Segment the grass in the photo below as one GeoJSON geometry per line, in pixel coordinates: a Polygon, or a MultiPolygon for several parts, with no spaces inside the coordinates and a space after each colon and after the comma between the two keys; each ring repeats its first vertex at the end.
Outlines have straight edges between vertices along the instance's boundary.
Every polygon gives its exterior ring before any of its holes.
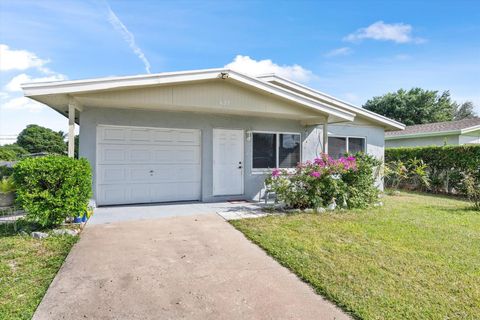
{"type": "Polygon", "coordinates": [[[470,210],[467,202],[451,198],[402,192],[399,196],[385,196],[383,207],[364,210],[316,215],[312,214],[301,214],[285,216],[272,216],[261,218],[232,221],[233,225],[282,264],[290,269],[302,279],[312,285],[315,290],[357,318],[364,319],[480,319],[480,213],[470,210]]]}
{"type": "Polygon", "coordinates": [[[34,239],[29,236],[23,236],[16,233],[10,228],[0,225],[0,319],[31,319],[35,310],[45,293],[71,248],[78,238],[66,235],[64,236],[51,236],[45,239],[34,239]]]}

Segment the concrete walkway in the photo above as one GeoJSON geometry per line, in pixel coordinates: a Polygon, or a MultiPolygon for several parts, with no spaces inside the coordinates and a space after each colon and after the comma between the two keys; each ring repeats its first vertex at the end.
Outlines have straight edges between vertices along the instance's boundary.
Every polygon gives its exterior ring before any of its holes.
{"type": "Polygon", "coordinates": [[[88,224],[81,236],[80,241],[75,245],[38,308],[33,319],[255,319],[348,319],[347,315],[315,293],[311,288],[286,269],[282,267],[215,213],[197,215],[187,215],[144,220],[129,220],[114,222],[88,224]]]}
{"type": "Polygon", "coordinates": [[[168,217],[181,216],[188,216],[194,214],[206,214],[217,213],[226,220],[232,220],[236,219],[260,217],[266,215],[262,210],[265,205],[258,202],[235,201],[231,202],[216,202],[212,203],[192,202],[179,202],[156,204],[145,204],[114,206],[100,207],[95,210],[95,213],[89,222],[89,225],[93,225],[119,222],[124,221],[129,221],[148,220],[168,217]]]}

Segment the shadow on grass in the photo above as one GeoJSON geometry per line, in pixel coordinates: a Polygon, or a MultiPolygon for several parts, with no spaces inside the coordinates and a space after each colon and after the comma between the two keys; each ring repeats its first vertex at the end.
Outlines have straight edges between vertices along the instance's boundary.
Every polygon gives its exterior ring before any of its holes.
{"type": "Polygon", "coordinates": [[[0,237],[4,237],[15,236],[19,235],[22,231],[28,233],[32,232],[33,231],[41,231],[46,229],[44,228],[43,228],[39,225],[34,223],[28,222],[23,219],[17,219],[19,220],[8,222],[2,222],[0,225],[0,237]]]}
{"type": "Polygon", "coordinates": [[[465,215],[471,213],[475,213],[480,215],[480,210],[476,209],[473,205],[469,206],[468,206],[460,208],[454,208],[442,207],[438,207],[438,210],[444,212],[461,215],[465,215]]]}
{"type": "Polygon", "coordinates": [[[393,190],[389,188],[387,195],[391,197],[396,198],[394,197],[402,198],[402,196],[406,196],[410,195],[415,196],[417,195],[433,199],[442,199],[460,202],[466,205],[459,207],[443,206],[439,204],[434,205],[438,211],[451,213],[460,215],[470,213],[476,213],[480,214],[480,210],[476,209],[472,203],[468,199],[464,197],[459,195],[439,194],[434,194],[425,192],[417,191],[405,190],[401,190],[401,193],[397,195],[391,194],[393,190]]]}

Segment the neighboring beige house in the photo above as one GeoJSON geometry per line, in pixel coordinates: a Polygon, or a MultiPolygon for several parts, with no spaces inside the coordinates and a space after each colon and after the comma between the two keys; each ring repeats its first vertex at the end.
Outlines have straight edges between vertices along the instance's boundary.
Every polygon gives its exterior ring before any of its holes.
{"type": "Polygon", "coordinates": [[[470,144],[480,144],[480,118],[474,118],[472,119],[465,119],[456,121],[432,123],[420,125],[407,126],[405,130],[385,132],[385,147],[402,147],[425,146],[461,145],[470,144]]]}

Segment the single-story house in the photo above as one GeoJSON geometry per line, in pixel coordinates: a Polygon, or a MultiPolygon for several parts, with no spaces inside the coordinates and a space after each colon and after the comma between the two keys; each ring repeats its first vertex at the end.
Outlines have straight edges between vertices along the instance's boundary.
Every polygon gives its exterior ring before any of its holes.
{"type": "Polygon", "coordinates": [[[387,148],[392,147],[436,146],[453,145],[480,144],[480,118],[474,118],[455,121],[431,123],[427,124],[407,126],[403,131],[390,131],[385,133],[385,143],[387,148]]]}
{"type": "Polygon", "coordinates": [[[81,80],[23,84],[24,95],[47,105],[69,119],[69,155],[73,156],[74,123],[80,124],[79,155],[88,159],[93,169],[93,194],[97,205],[105,205],[196,200],[207,202],[240,199],[258,199],[264,186],[264,179],[271,169],[295,167],[298,162],[315,158],[325,151],[335,157],[345,152],[364,151],[380,159],[384,157],[384,131],[404,129],[402,124],[273,74],[255,77],[226,69],[203,70],[81,80]]]}

